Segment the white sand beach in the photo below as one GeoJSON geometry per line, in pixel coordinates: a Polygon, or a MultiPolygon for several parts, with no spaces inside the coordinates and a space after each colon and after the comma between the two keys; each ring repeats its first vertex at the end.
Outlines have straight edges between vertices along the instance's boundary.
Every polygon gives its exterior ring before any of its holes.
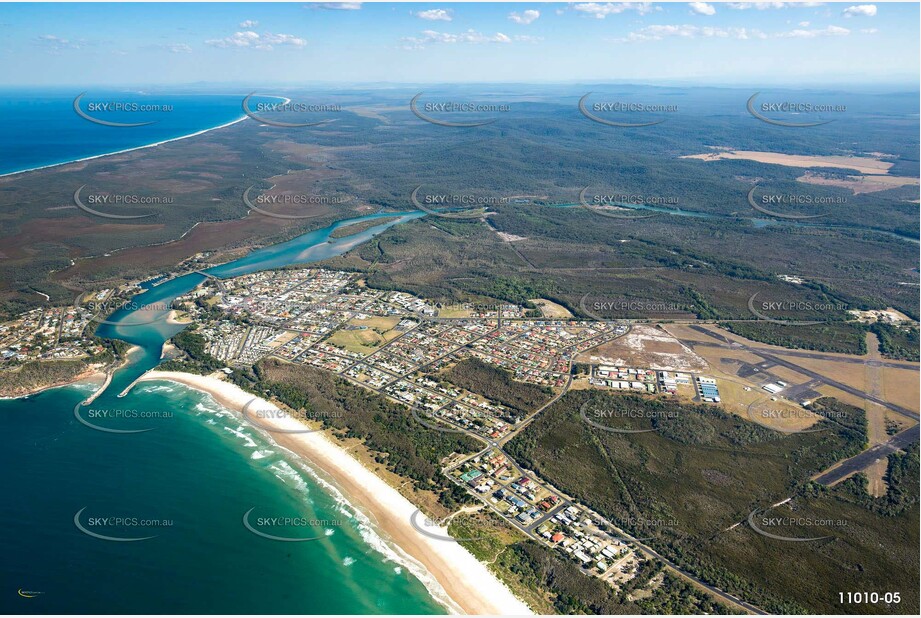
{"type": "MultiPolygon", "coordinates": [[[[423,567],[434,580],[427,583],[435,598],[447,596],[451,601],[449,610],[459,613],[483,615],[532,615],[532,611],[477,559],[458,543],[431,538],[418,532],[409,522],[417,507],[321,432],[306,433],[274,433],[269,436],[275,443],[299,456],[329,476],[350,501],[369,515],[380,533],[404,554],[423,567]],[[431,590],[435,581],[442,590],[431,590]]],[[[217,375],[202,376],[180,372],[150,371],[137,382],[163,380],[173,381],[210,394],[220,405],[239,413],[254,396],[231,383],[221,380],[217,375]]],[[[303,426],[297,419],[283,415],[273,416],[260,417],[260,424],[278,429],[297,429],[303,426]]],[[[276,407],[260,398],[254,405],[263,410],[276,407]]],[[[447,530],[441,529],[438,533],[447,535],[447,530]]]]}
{"type": "Polygon", "coordinates": [[[176,310],[170,310],[167,316],[166,323],[172,325],[186,325],[192,322],[186,317],[180,317],[180,312],[176,310]]]}
{"type": "Polygon", "coordinates": [[[105,157],[117,155],[139,150],[156,147],[161,145],[186,139],[198,136],[208,132],[232,126],[249,118],[245,115],[232,121],[185,135],[160,141],[153,143],[106,153],[71,160],[58,163],[51,164],[0,174],[0,178],[12,176],[69,165],[85,162],[105,157]]]}

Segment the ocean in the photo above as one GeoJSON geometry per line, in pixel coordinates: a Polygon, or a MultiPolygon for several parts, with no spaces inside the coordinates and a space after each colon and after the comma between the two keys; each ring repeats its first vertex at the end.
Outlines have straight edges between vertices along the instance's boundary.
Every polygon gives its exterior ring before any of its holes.
{"type": "MultiPolygon", "coordinates": [[[[206,394],[170,382],[144,382],[120,399],[117,395],[140,374],[158,363],[162,342],[182,327],[159,321],[143,325],[133,311],[109,317],[118,325],[101,325],[99,335],[118,337],[140,346],[103,395],[87,407],[77,405],[93,391],[87,384],[55,389],[24,399],[0,401],[0,428],[6,444],[0,456],[0,488],[8,498],[0,504],[0,545],[4,550],[0,611],[7,613],[115,613],[446,614],[414,571],[383,543],[364,516],[309,467],[276,447],[206,394]],[[116,429],[150,429],[141,433],[117,434],[92,430],[75,419],[75,410],[98,425],[116,429]],[[316,540],[288,542],[266,538],[263,534],[284,538],[316,540]],[[94,417],[100,409],[118,417],[94,417]]],[[[350,237],[329,240],[330,232],[348,222],[340,222],[208,271],[222,278],[295,263],[307,263],[344,252],[397,222],[389,221],[350,237]]],[[[164,302],[193,288],[203,277],[193,274],[160,283],[136,299],[139,305],[164,302]]],[[[423,215],[411,212],[400,217],[399,222],[423,215]]]]}
{"type": "MultiPolygon", "coordinates": [[[[106,123],[126,124],[151,123],[143,126],[113,126],[97,123],[80,116],[74,109],[74,100],[84,92],[78,89],[64,90],[29,90],[0,88],[0,175],[37,168],[140,147],[186,136],[226,124],[245,117],[241,107],[244,94],[161,94],[123,90],[88,90],[78,104],[79,109],[93,119],[106,123]]],[[[253,104],[270,101],[272,97],[253,97],[253,104]]]]}

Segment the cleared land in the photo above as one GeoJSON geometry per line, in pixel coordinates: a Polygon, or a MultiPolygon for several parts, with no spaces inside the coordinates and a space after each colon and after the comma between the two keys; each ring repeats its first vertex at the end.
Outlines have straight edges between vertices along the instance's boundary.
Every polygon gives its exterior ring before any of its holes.
{"type": "Polygon", "coordinates": [[[568,318],[572,317],[572,313],[567,309],[561,305],[545,299],[531,299],[531,301],[539,307],[542,315],[549,318],[568,318]]]}
{"type": "Polygon", "coordinates": [[[832,186],[845,188],[851,190],[854,195],[883,191],[904,186],[915,186],[919,185],[919,178],[883,175],[857,176],[848,176],[844,178],[833,177],[813,172],[807,172],[801,176],[796,181],[822,186],[832,186]]]}
{"type": "Polygon", "coordinates": [[[607,364],[623,366],[650,368],[669,371],[706,371],[708,366],[706,361],[667,332],[654,326],[642,324],[633,326],[629,332],[613,341],[588,350],[576,357],[576,362],[607,364]]]}
{"type": "Polygon", "coordinates": [[[725,160],[749,160],[763,163],[805,168],[816,167],[825,167],[853,169],[863,174],[887,174],[893,163],[881,160],[873,157],[839,156],[797,155],[768,152],[737,150],[728,150],[716,152],[682,156],[682,158],[697,159],[708,161],[725,160]]]}
{"type": "Polygon", "coordinates": [[[331,344],[352,352],[366,355],[372,353],[375,349],[399,335],[399,333],[393,330],[400,319],[392,318],[375,317],[366,319],[352,319],[347,324],[352,328],[342,328],[334,332],[327,341],[331,344]]]}

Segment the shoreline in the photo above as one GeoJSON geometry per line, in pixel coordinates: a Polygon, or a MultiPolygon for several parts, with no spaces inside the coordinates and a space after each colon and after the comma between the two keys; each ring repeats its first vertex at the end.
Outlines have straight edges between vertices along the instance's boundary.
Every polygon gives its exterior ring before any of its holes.
{"type": "Polygon", "coordinates": [[[194,137],[212,131],[228,127],[243,121],[249,118],[244,114],[242,117],[221,125],[204,129],[193,133],[149,144],[91,156],[85,157],[63,162],[44,165],[17,171],[9,172],[0,174],[0,179],[27,173],[44,170],[89,161],[100,158],[122,154],[144,149],[156,147],[161,145],[194,137]]]}
{"type": "MultiPolygon", "coordinates": [[[[328,475],[345,496],[370,514],[375,526],[397,551],[424,569],[426,577],[419,577],[435,600],[443,604],[452,613],[499,615],[532,615],[532,611],[480,561],[458,543],[437,540],[418,533],[409,522],[417,507],[321,431],[306,433],[271,433],[259,431],[272,442],[328,475]]],[[[238,414],[254,396],[233,384],[211,376],[152,370],[140,377],[136,382],[169,381],[209,394],[222,406],[238,414]]],[[[303,428],[301,421],[284,415],[261,418],[262,423],[280,430],[303,428]]],[[[273,404],[257,398],[260,405],[275,408],[273,404]]],[[[447,535],[447,529],[439,531],[447,535]]]]}
{"type": "MultiPolygon", "coordinates": [[[[106,372],[101,368],[94,368],[90,366],[89,368],[77,376],[59,383],[54,383],[39,387],[29,392],[18,395],[0,395],[0,400],[11,400],[26,399],[50,390],[72,386],[85,383],[98,383],[102,385],[107,384],[108,377],[106,372]]],[[[101,392],[102,389],[98,388],[94,390],[101,392]]]]}
{"type": "MultiPolygon", "coordinates": [[[[166,319],[166,323],[172,325],[187,325],[192,323],[192,320],[188,319],[184,320],[179,318],[179,313],[176,309],[171,309],[168,314],[166,319]]],[[[162,352],[161,357],[162,359],[162,352]]]]}
{"type": "Polygon", "coordinates": [[[86,370],[82,372],[75,377],[62,382],[43,386],[22,395],[10,396],[0,396],[0,400],[26,399],[30,397],[52,389],[68,387],[83,383],[93,383],[97,382],[101,385],[95,389],[81,405],[89,404],[105,391],[111,382],[115,372],[130,362],[129,355],[141,350],[140,346],[133,345],[126,352],[121,362],[114,366],[97,366],[89,365],[86,370]]]}

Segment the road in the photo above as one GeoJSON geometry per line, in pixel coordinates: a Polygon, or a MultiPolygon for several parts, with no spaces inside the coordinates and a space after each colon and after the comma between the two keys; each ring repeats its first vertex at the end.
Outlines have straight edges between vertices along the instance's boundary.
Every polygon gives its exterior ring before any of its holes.
{"type": "MultiPolygon", "coordinates": [[[[919,420],[919,414],[900,406],[889,402],[874,394],[865,392],[776,356],[772,350],[756,346],[749,346],[704,328],[698,325],[693,325],[689,327],[719,342],[715,344],[684,341],[689,345],[718,345],[747,351],[775,364],[810,377],[809,388],[821,383],[831,386],[874,403],[915,421],[919,420]]],[[[813,477],[815,481],[825,485],[833,485],[850,475],[868,468],[879,460],[918,441],[921,436],[919,425],[916,425],[897,434],[885,442],[872,447],[853,457],[843,461],[813,477]]],[[[785,352],[784,355],[804,358],[834,360],[839,361],[840,357],[819,353],[796,351],[785,352]]],[[[849,362],[879,366],[904,368],[905,364],[858,359],[845,359],[849,362]]],[[[909,362],[908,367],[917,368],[909,362]]]]}
{"type": "MultiPolygon", "coordinates": [[[[604,522],[608,528],[616,533],[616,538],[628,541],[640,552],[648,557],[657,559],[676,574],[731,606],[739,607],[753,614],[766,615],[765,611],[692,575],[658,552],[620,529],[596,513],[579,504],[558,489],[552,486],[532,472],[523,469],[501,446],[520,433],[540,413],[552,405],[567,393],[572,384],[572,360],[570,359],[567,380],[560,392],[525,417],[514,430],[497,442],[444,418],[438,420],[471,437],[486,443],[485,448],[443,469],[443,473],[450,478],[448,473],[477,457],[481,457],[491,452],[501,453],[509,465],[515,468],[521,476],[526,476],[549,492],[557,495],[561,502],[529,523],[523,523],[501,511],[484,496],[471,491],[465,484],[461,484],[466,490],[494,513],[524,535],[538,542],[546,543],[535,531],[557,513],[570,506],[575,506],[581,510],[590,512],[593,518],[604,522]]],[[[609,331],[596,337],[599,343],[622,336],[626,333],[611,337],[609,331]]],[[[450,351],[447,356],[469,346],[471,341],[450,351]]],[[[372,389],[385,396],[384,388],[372,389]]],[[[438,319],[428,318],[430,322],[438,319]]],[[[586,575],[595,576],[591,572],[586,575]]]]}
{"type": "Polygon", "coordinates": [[[876,445],[851,458],[841,461],[832,468],[821,473],[813,479],[817,482],[827,486],[834,485],[850,475],[868,468],[878,460],[905,448],[918,441],[921,436],[921,425],[916,425],[893,436],[887,442],[876,445]]]}

